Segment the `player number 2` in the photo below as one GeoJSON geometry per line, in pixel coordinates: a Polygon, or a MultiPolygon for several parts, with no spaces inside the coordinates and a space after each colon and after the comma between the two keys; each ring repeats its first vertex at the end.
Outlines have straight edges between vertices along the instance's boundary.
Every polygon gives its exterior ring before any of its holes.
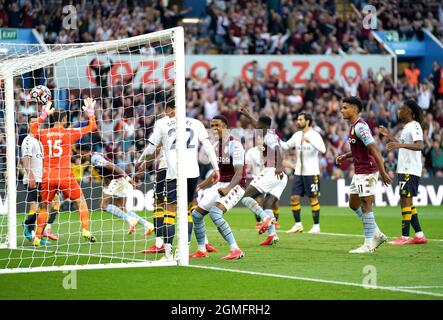
{"type": "Polygon", "coordinates": [[[59,157],[61,156],[63,151],[61,147],[61,144],[62,140],[55,140],[53,145],[53,141],[49,140],[48,139],[49,155],[51,157],[59,157]]]}
{"type": "MultiPolygon", "coordinates": [[[[190,128],[186,128],[186,132],[189,132],[190,134],[190,135],[187,142],[187,148],[190,149],[194,148],[195,146],[196,145],[192,145],[191,142],[193,140],[194,136],[194,131],[190,128]]],[[[173,142],[171,145],[170,150],[175,150],[176,146],[176,140],[175,138],[173,142]]],[[[175,128],[173,128],[168,131],[168,135],[170,136],[176,131],[175,128]]]]}

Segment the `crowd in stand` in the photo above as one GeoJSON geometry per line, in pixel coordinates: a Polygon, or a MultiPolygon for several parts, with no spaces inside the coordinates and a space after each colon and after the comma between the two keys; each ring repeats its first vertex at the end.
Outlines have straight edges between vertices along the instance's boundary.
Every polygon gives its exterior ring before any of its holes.
{"type": "MultiPolygon", "coordinates": [[[[214,0],[207,3],[205,16],[201,16],[199,24],[185,25],[187,37],[187,54],[221,53],[228,54],[333,54],[343,55],[350,54],[380,53],[381,49],[368,29],[363,28],[362,17],[347,13],[342,17],[337,14],[335,0],[306,0],[302,1],[280,0],[269,1],[261,0],[238,0],[234,1],[214,0]]],[[[109,0],[87,0],[75,5],[75,17],[73,7],[62,10],[71,1],[25,0],[20,1],[0,0],[0,27],[14,27],[37,28],[46,43],[74,43],[120,39],[173,27],[179,24],[190,8],[179,9],[177,5],[164,6],[164,0],[135,0],[131,1],[109,0]]],[[[398,30],[400,38],[409,38],[415,35],[419,40],[424,36],[420,28],[425,28],[443,40],[443,6],[437,1],[424,0],[418,1],[384,1],[377,0],[369,2],[377,9],[377,30],[398,30]]],[[[354,0],[356,7],[361,11],[366,1],[354,0]]]]}
{"type": "MultiPolygon", "coordinates": [[[[386,151],[386,140],[379,134],[378,125],[399,130],[396,111],[405,98],[416,98],[426,114],[423,125],[425,148],[423,155],[425,177],[443,177],[443,91],[440,85],[441,66],[435,62],[433,73],[420,83],[415,66],[406,69],[396,82],[386,70],[371,70],[355,83],[331,81],[326,89],[312,78],[301,88],[293,87],[288,83],[280,83],[279,77],[257,78],[250,84],[238,79],[227,85],[222,76],[211,70],[208,82],[203,83],[187,78],[187,115],[200,119],[207,125],[210,118],[218,113],[226,116],[238,137],[247,144],[249,140],[245,129],[249,126],[239,113],[239,103],[250,105],[256,116],[263,114],[271,116],[277,132],[282,139],[287,140],[297,130],[295,120],[298,112],[305,111],[314,114],[314,126],[321,134],[327,145],[327,153],[321,157],[322,177],[338,178],[351,176],[353,168],[351,163],[335,166],[335,157],[349,149],[347,139],[349,126],[342,120],[339,110],[341,97],[359,94],[366,106],[363,116],[371,128],[391,174],[395,173],[396,155],[386,151]]],[[[359,18],[340,19],[335,13],[334,1],[238,1],[228,4],[224,1],[214,1],[207,6],[208,15],[202,22],[206,27],[188,27],[186,35],[187,53],[205,53],[212,49],[219,53],[242,54],[272,53],[277,54],[326,54],[379,53],[381,49],[370,33],[361,28],[359,18]]],[[[44,4],[39,1],[23,1],[22,7],[16,1],[0,1],[0,26],[36,27],[48,43],[66,43],[117,39],[154,31],[177,25],[185,13],[176,6],[165,8],[160,1],[84,1],[86,7],[77,4],[78,29],[64,30],[61,26],[63,15],[60,5],[44,4]]],[[[131,78],[100,93],[98,119],[100,134],[95,134],[88,138],[112,160],[128,172],[134,171],[133,161],[144,147],[157,115],[161,114],[163,102],[168,99],[168,91],[160,89],[155,92],[148,88],[133,88],[131,78]]],[[[411,32],[402,27],[410,26],[413,33],[423,26],[440,37],[443,14],[437,5],[437,11],[428,11],[430,1],[400,1],[394,11],[394,4],[390,4],[381,12],[378,27],[396,28],[411,37],[411,32]],[[420,17],[427,17],[420,23],[407,23],[420,17]],[[398,16],[407,10],[407,15],[398,16]]],[[[19,144],[26,134],[26,116],[37,112],[18,83],[16,87],[17,116],[19,144]]],[[[69,107],[73,126],[84,125],[86,118],[80,113],[80,99],[73,99],[69,107]]],[[[83,172],[83,165],[79,158],[74,158],[76,171],[83,172]]],[[[289,154],[288,159],[293,161],[293,155],[289,154]]],[[[354,3],[360,8],[359,0],[354,3]]]]}
{"type": "MultiPolygon", "coordinates": [[[[286,83],[280,83],[278,77],[272,75],[267,79],[254,79],[250,84],[238,78],[231,84],[226,84],[224,79],[211,69],[207,82],[199,82],[194,79],[187,79],[186,93],[187,101],[187,116],[200,119],[209,128],[209,119],[218,114],[222,114],[228,119],[233,135],[243,142],[247,150],[253,143],[250,124],[239,112],[239,104],[248,105],[254,112],[256,118],[260,115],[269,115],[273,120],[273,127],[283,140],[288,140],[297,129],[295,119],[300,111],[311,113],[314,117],[314,129],[320,132],[327,146],[327,153],[321,156],[321,177],[334,179],[351,177],[353,170],[352,163],[347,162],[338,167],[335,163],[336,156],[345,152],[350,148],[347,141],[349,126],[342,118],[340,112],[340,102],[343,97],[356,94],[361,97],[366,106],[362,116],[370,126],[377,144],[383,155],[389,172],[394,176],[396,165],[396,153],[386,151],[387,140],[378,133],[380,124],[398,133],[402,126],[398,120],[397,111],[403,101],[408,98],[415,98],[425,113],[423,125],[424,132],[423,177],[443,177],[443,89],[440,85],[441,65],[434,63],[434,72],[421,84],[418,80],[418,74],[414,72],[409,76],[407,70],[416,70],[412,64],[395,84],[390,75],[383,70],[370,70],[356,84],[331,80],[329,87],[322,87],[313,79],[307,81],[304,87],[298,88],[286,83]],[[439,75],[438,81],[433,80],[439,75]]],[[[129,173],[135,171],[134,162],[145,146],[146,141],[152,131],[156,118],[162,115],[164,102],[168,100],[172,92],[168,89],[158,88],[156,92],[148,88],[134,88],[129,82],[120,86],[106,87],[110,90],[103,96],[103,89],[95,92],[101,107],[97,110],[99,132],[85,139],[94,143],[95,149],[102,152],[129,173]]],[[[18,146],[27,133],[26,117],[30,114],[36,114],[37,110],[26,95],[26,91],[17,85],[16,90],[18,134],[18,146]]],[[[73,97],[69,106],[71,125],[75,127],[86,125],[87,119],[80,110],[80,100],[73,97]]],[[[74,166],[78,172],[83,172],[84,166],[79,159],[74,157],[74,166]]],[[[294,154],[289,152],[286,156],[289,162],[294,162],[294,154]]],[[[201,162],[203,166],[207,161],[202,153],[201,162]]],[[[89,178],[87,169],[84,177],[89,178]]]]}

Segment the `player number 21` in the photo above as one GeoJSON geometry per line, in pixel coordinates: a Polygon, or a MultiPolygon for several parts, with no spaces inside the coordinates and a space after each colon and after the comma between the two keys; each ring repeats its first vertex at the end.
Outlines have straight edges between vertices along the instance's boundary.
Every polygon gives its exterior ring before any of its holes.
{"type": "Polygon", "coordinates": [[[61,144],[62,140],[58,140],[52,141],[53,140],[48,140],[49,154],[50,157],[59,157],[62,155],[62,151],[61,144]]]}

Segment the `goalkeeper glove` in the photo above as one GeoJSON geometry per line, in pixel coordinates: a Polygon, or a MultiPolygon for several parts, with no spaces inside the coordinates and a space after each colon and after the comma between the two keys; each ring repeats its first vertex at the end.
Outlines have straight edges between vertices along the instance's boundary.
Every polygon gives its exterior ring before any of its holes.
{"type": "Polygon", "coordinates": [[[46,120],[48,117],[54,113],[55,109],[52,105],[52,102],[50,101],[49,100],[43,108],[42,107],[42,112],[40,116],[43,120],[46,120]]]}
{"type": "Polygon", "coordinates": [[[86,98],[84,101],[84,103],[83,110],[88,113],[88,116],[94,116],[94,109],[96,102],[96,101],[91,98],[86,98]]]}

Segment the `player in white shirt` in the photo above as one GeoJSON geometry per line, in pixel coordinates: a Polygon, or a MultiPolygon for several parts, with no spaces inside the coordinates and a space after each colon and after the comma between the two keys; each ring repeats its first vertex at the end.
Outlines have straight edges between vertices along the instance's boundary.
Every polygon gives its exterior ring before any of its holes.
{"type": "MultiPolygon", "coordinates": [[[[37,140],[30,132],[21,143],[22,161],[25,172],[23,179],[23,183],[27,188],[26,202],[28,206],[27,215],[23,224],[24,228],[24,236],[30,241],[32,242],[37,214],[39,198],[39,194],[41,186],[43,171],[43,148],[39,140],[37,140]]],[[[29,126],[37,121],[37,116],[31,116],[28,120],[28,126],[29,126]]]]}
{"type": "MultiPolygon", "coordinates": [[[[176,140],[176,131],[175,100],[169,100],[166,104],[165,110],[166,116],[155,123],[153,132],[148,141],[149,143],[138,160],[139,164],[147,158],[155,153],[156,149],[161,146],[165,150],[167,166],[166,179],[166,209],[163,221],[163,234],[166,260],[172,260],[172,245],[175,234],[175,223],[177,204],[176,181],[177,175],[176,140]]],[[[213,167],[212,179],[215,183],[220,179],[220,175],[216,155],[213,147],[209,140],[209,136],[207,131],[203,124],[199,120],[191,118],[186,118],[186,156],[182,161],[186,161],[186,169],[185,174],[187,179],[188,199],[188,204],[190,207],[197,196],[196,190],[198,181],[200,174],[198,160],[198,145],[201,143],[213,167]]],[[[189,241],[192,233],[192,217],[188,216],[189,227],[189,241]]]]}
{"type": "Polygon", "coordinates": [[[283,171],[282,160],[278,136],[270,130],[272,119],[266,116],[260,117],[257,121],[251,116],[246,108],[242,107],[241,111],[246,117],[250,119],[254,127],[262,131],[264,135],[262,149],[262,153],[264,161],[264,168],[256,178],[251,182],[246,190],[242,203],[258,216],[263,222],[259,230],[259,235],[268,230],[269,236],[259,245],[271,245],[277,242],[279,239],[276,232],[275,223],[276,220],[272,210],[275,204],[280,198],[287,184],[287,176],[283,171]],[[260,194],[265,194],[262,206],[259,205],[255,199],[260,194]]]}
{"type": "Polygon", "coordinates": [[[396,141],[393,134],[386,128],[380,125],[380,133],[388,137],[390,141],[387,145],[387,150],[392,151],[398,149],[398,156],[397,173],[400,189],[400,202],[402,217],[402,236],[387,243],[393,245],[416,244],[426,244],[427,240],[422,231],[419,221],[417,211],[413,203],[413,197],[417,196],[418,192],[419,182],[422,172],[422,151],[424,146],[423,141],[423,131],[421,125],[423,119],[422,108],[412,99],[405,101],[398,111],[398,119],[405,124],[400,136],[400,141],[396,141]],[[414,238],[409,237],[411,223],[415,232],[414,238]]]}
{"type": "MultiPolygon", "coordinates": [[[[252,179],[256,178],[265,167],[264,165],[263,152],[263,137],[259,135],[257,137],[257,144],[255,147],[249,148],[245,155],[245,162],[247,169],[251,173],[252,179]]],[[[280,227],[279,222],[278,224],[278,219],[280,215],[279,205],[278,201],[276,201],[272,210],[274,214],[275,220],[275,228],[279,229],[280,227]]],[[[261,221],[259,216],[254,215],[256,221],[255,228],[260,230],[261,225],[261,221]]],[[[263,195],[259,195],[254,199],[260,204],[263,200],[263,195]]]]}
{"type": "Polygon", "coordinates": [[[319,153],[326,153],[326,147],[320,134],[312,128],[312,116],[307,113],[300,113],[297,118],[297,125],[300,130],[293,134],[293,136],[286,142],[280,141],[282,150],[288,150],[295,147],[296,155],[296,165],[294,173],[294,178],[291,199],[291,206],[295,222],[294,226],[286,233],[299,233],[303,232],[303,227],[300,216],[301,208],[301,197],[308,195],[311,207],[314,224],[308,233],[320,233],[320,227],[319,221],[320,217],[320,206],[318,198],[320,194],[320,185],[319,176],[320,172],[319,165],[319,153]]]}

